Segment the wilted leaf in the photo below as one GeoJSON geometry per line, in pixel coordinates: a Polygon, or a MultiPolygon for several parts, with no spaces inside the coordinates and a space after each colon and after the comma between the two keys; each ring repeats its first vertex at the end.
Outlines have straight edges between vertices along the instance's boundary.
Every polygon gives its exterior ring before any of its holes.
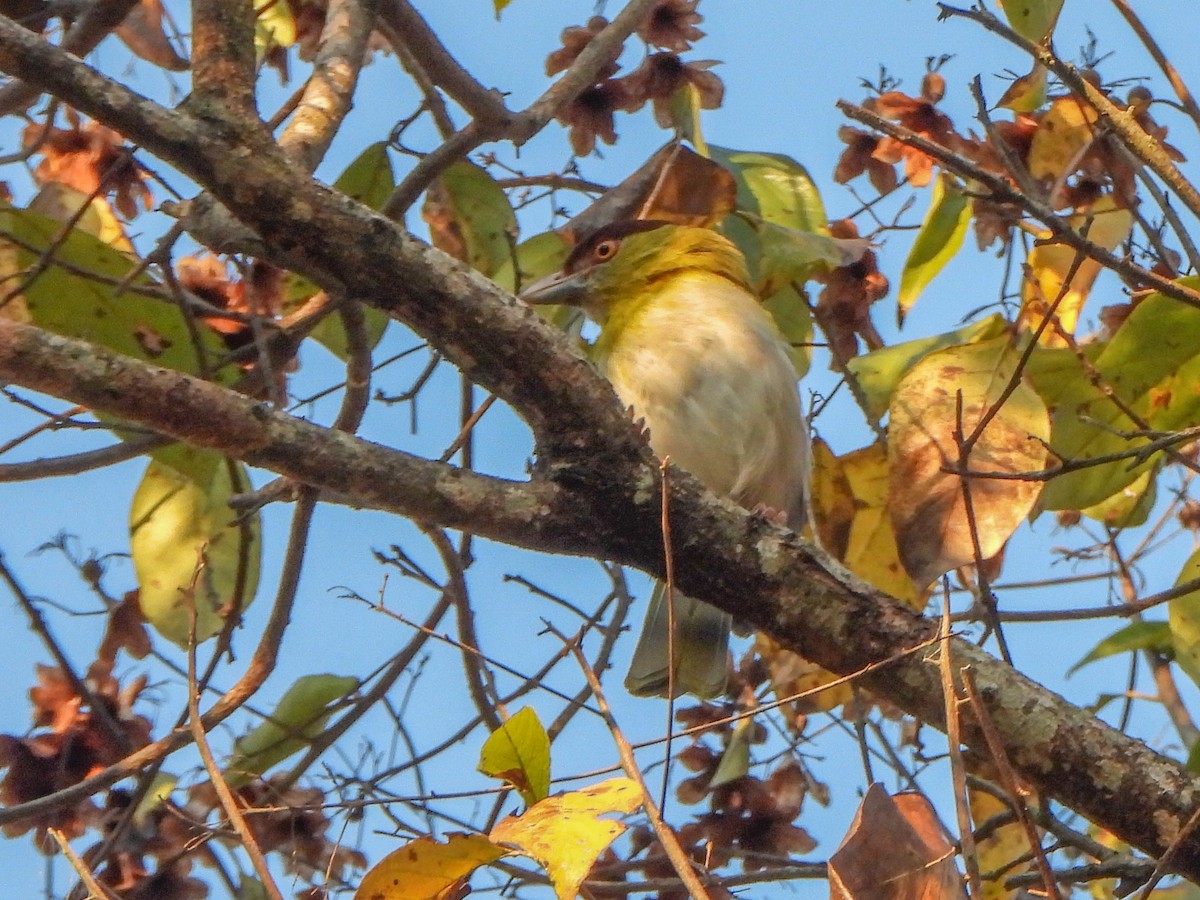
{"type": "Polygon", "coordinates": [[[1064,0],[1001,0],[1001,5],[1012,29],[1033,42],[1039,43],[1050,36],[1060,13],[1064,0]]]}
{"type": "Polygon", "coordinates": [[[186,71],[189,67],[189,62],[177,52],[173,43],[164,30],[161,0],[141,0],[130,11],[115,32],[131,51],[143,59],[157,66],[172,71],[186,71]]]}
{"type": "MultiPolygon", "coordinates": [[[[1018,320],[1019,327],[1031,333],[1037,329],[1052,303],[1062,295],[1055,309],[1056,328],[1053,323],[1044,330],[1039,340],[1044,347],[1067,347],[1067,341],[1063,335],[1073,335],[1079,314],[1102,267],[1099,262],[1064,244],[1044,242],[1036,244],[1027,257],[1027,275],[1022,288],[1022,307],[1018,320]],[[1078,258],[1079,262],[1068,286],[1067,277],[1078,258]]],[[[1111,252],[1121,245],[1130,234],[1134,218],[1130,210],[1118,206],[1112,194],[1100,198],[1088,211],[1071,216],[1068,221],[1075,231],[1086,234],[1087,239],[1111,252]]],[[[1043,238],[1049,241],[1049,232],[1043,238]]]]}
{"type": "Polygon", "coordinates": [[[504,857],[508,852],[482,836],[457,833],[450,833],[444,845],[431,837],[419,838],[390,853],[365,874],[355,894],[355,900],[457,900],[461,895],[457,889],[462,886],[468,876],[478,868],[504,857]]]}
{"type": "Polygon", "coordinates": [[[134,496],[130,514],[130,551],[139,586],[140,607],[148,622],[165,637],[184,647],[188,642],[191,603],[195,605],[197,643],[219,633],[229,615],[238,615],[253,600],[259,572],[261,548],[257,515],[241,516],[229,508],[227,500],[233,493],[247,490],[249,483],[242,465],[207,452],[175,446],[151,461],[134,496]]]}
{"type": "Polygon", "coordinates": [[[1069,676],[1087,664],[1122,653],[1146,649],[1165,654],[1173,652],[1174,642],[1168,622],[1135,621],[1099,642],[1078,662],[1067,671],[1069,676]]]}
{"type": "Polygon", "coordinates": [[[459,161],[446,168],[427,194],[422,214],[429,226],[431,238],[435,246],[485,275],[492,275],[511,257],[517,233],[517,225],[514,213],[502,189],[485,170],[467,161],[459,161]]]}
{"type": "MultiPolygon", "coordinates": [[[[1200,589],[1172,599],[1168,603],[1168,621],[1176,661],[1193,682],[1200,685],[1200,589]]],[[[1200,578],[1200,549],[1192,554],[1184,564],[1175,584],[1179,585],[1200,578]]]]}
{"type": "Polygon", "coordinates": [[[236,788],[263,774],[273,766],[309,745],[313,739],[321,733],[333,710],[333,706],[358,686],[357,679],[326,674],[299,677],[287,690],[267,720],[237,741],[225,771],[227,784],[236,788]]]}
{"type": "MultiPolygon", "coordinates": [[[[942,469],[960,465],[960,450],[954,434],[960,429],[964,439],[996,404],[1014,376],[1020,353],[1005,336],[986,342],[949,348],[924,357],[903,377],[891,401],[888,440],[889,482],[888,507],[904,566],[917,585],[924,587],[946,571],[976,560],[960,477],[942,469]]],[[[1016,475],[1043,470],[1046,454],[1042,442],[1049,438],[1049,417],[1042,399],[1022,378],[989,422],[965,462],[971,471],[1016,475]]],[[[1032,508],[1040,490],[1040,482],[975,476],[969,481],[975,528],[983,560],[996,554],[1032,508]]]]}
{"type": "Polygon", "coordinates": [[[969,226],[971,217],[971,201],[953,177],[944,173],[935,181],[929,208],[904,265],[898,297],[898,320],[901,324],[922,291],[961,248],[969,226]]]}
{"type": "Polygon", "coordinates": [[[848,360],[847,367],[856,378],[867,400],[868,414],[878,421],[887,411],[893,392],[901,377],[921,358],[943,348],[989,340],[1005,332],[1007,324],[1001,315],[996,314],[952,332],[893,345],[848,360]]]}
{"type": "Polygon", "coordinates": [[[733,175],[721,166],[677,141],[672,141],[658,150],[641,166],[618,185],[606,191],[584,210],[571,219],[563,231],[577,238],[610,223],[630,219],[662,220],[680,224],[708,227],[716,224],[735,207],[737,189],[733,175]]]}
{"type": "Polygon", "coordinates": [[[1079,164],[1080,154],[1093,140],[1094,128],[1098,115],[1090,105],[1073,95],[1069,95],[1054,101],[1041,120],[1030,147],[1028,167],[1034,178],[1056,181],[1079,164]]]}
{"type": "Polygon", "coordinates": [[[550,780],[550,745],[548,736],[535,711],[530,707],[525,707],[507,720],[485,742],[481,750],[478,768],[483,774],[505,780],[516,788],[529,807],[548,796],[550,780]]]}
{"type": "Polygon", "coordinates": [[[830,897],[834,900],[964,900],[966,896],[955,862],[955,849],[928,800],[918,793],[906,792],[890,797],[882,786],[877,783],[870,786],[842,843],[829,860],[830,897]]]}
{"type": "Polygon", "coordinates": [[[538,861],[546,868],[559,900],[575,900],[580,885],[598,857],[627,828],[623,823],[599,817],[608,814],[630,814],[640,805],[642,794],[636,783],[626,778],[615,778],[587,788],[545,799],[530,808],[520,818],[510,816],[496,825],[490,836],[494,842],[513,846],[517,851],[538,861]]]}

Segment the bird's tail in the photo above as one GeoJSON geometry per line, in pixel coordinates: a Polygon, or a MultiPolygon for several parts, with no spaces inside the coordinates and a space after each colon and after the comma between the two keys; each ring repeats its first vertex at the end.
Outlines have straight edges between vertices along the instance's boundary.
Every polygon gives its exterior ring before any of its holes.
{"type": "MultiPolygon", "coordinates": [[[[674,597],[675,613],[675,668],[674,687],[676,696],[691,694],[705,700],[724,694],[727,680],[731,616],[704,602],[676,593],[674,597]]],[[[625,681],[626,688],[636,696],[668,696],[669,648],[668,606],[664,584],[657,583],[651,597],[643,627],[625,681]]]]}

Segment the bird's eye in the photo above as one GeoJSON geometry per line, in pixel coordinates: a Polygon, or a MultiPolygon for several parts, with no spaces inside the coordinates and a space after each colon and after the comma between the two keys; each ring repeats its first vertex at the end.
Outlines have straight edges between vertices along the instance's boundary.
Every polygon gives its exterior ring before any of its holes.
{"type": "Polygon", "coordinates": [[[593,257],[598,261],[604,261],[609,259],[615,254],[618,247],[618,241],[610,239],[602,241],[596,245],[593,251],[593,257]]]}

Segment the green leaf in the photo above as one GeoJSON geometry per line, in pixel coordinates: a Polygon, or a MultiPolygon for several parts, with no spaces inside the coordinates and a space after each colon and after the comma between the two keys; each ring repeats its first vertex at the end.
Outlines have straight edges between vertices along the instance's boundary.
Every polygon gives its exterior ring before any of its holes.
{"type": "Polygon", "coordinates": [[[970,201],[967,195],[952,177],[943,173],[934,184],[930,206],[903,267],[898,299],[898,321],[901,325],[905,317],[923,290],[961,248],[969,226],[971,216],[970,201]]]}
{"type": "Polygon", "coordinates": [[[709,784],[710,789],[714,789],[744,776],[749,773],[750,757],[750,748],[754,731],[754,720],[748,717],[739,721],[734,730],[709,784]]]}
{"type": "Polygon", "coordinates": [[[1029,40],[1038,43],[1049,37],[1058,19],[1064,0],[1002,0],[1001,4],[1011,27],[1029,40]]]}
{"type": "MultiPolygon", "coordinates": [[[[1200,310],[1155,293],[1138,304],[1111,340],[1090,350],[1089,356],[1100,380],[1127,407],[1154,430],[1169,431],[1195,422],[1200,415],[1200,393],[1193,388],[1200,379],[1200,310]]],[[[1035,387],[1053,408],[1051,447],[1064,460],[1087,460],[1135,449],[1150,438],[1126,436],[1141,427],[1100,389],[1071,352],[1037,350],[1027,371],[1035,387]]],[[[1059,475],[1048,482],[1038,504],[1041,509],[1078,509],[1090,507],[1121,491],[1157,464],[1160,454],[1151,454],[1141,461],[1125,458],[1059,475]]],[[[1191,287],[1200,286],[1200,279],[1193,277],[1180,280],[1191,287]]]]}
{"type": "MultiPolygon", "coordinates": [[[[334,188],[374,210],[380,210],[387,201],[395,187],[395,178],[386,142],[377,142],[367,146],[334,182],[334,188]]],[[[349,348],[344,326],[339,316],[331,315],[322,319],[310,333],[311,337],[344,362],[349,358],[349,348]]],[[[386,314],[377,308],[362,305],[367,344],[371,349],[378,345],[390,321],[386,314]]],[[[318,289],[314,283],[293,274],[288,276],[286,308],[290,311],[309,299],[318,289]]]]}
{"type": "Polygon", "coordinates": [[[178,781],[178,776],[161,771],[154,775],[150,785],[133,811],[131,821],[135,827],[141,829],[147,824],[148,817],[165,802],[173,791],[178,781]]]}
{"type": "MultiPolygon", "coordinates": [[[[56,334],[84,339],[125,355],[194,375],[201,371],[200,356],[178,308],[173,303],[134,292],[138,289],[157,285],[146,273],[134,275],[137,260],[81,229],[72,229],[59,245],[53,243],[64,226],[53,218],[0,203],[0,247],[4,248],[5,282],[15,288],[22,280],[22,273],[31,270],[54,245],[51,261],[22,292],[29,321],[56,334]],[[131,285],[118,296],[115,286],[129,277],[131,285]],[[3,236],[11,235],[16,242],[4,242],[3,236]]],[[[201,328],[200,344],[208,361],[218,359],[226,350],[211,331],[201,328]]],[[[225,382],[233,379],[236,370],[230,368],[221,373],[225,382]]]]}
{"type": "Polygon", "coordinates": [[[358,687],[356,678],[319,674],[300,677],[287,690],[267,720],[236,742],[233,754],[226,767],[226,780],[231,787],[236,788],[249,782],[275,765],[310,745],[313,739],[322,733],[337,703],[358,687]]]}
{"type": "Polygon", "coordinates": [[[261,546],[258,514],[238,515],[227,505],[231,494],[246,491],[250,485],[243,466],[212,453],[176,445],[159,454],[149,464],[132,501],[130,516],[130,549],[139,587],[141,608],[150,624],[168,639],[186,648],[189,639],[190,603],[194,601],[196,613],[196,639],[198,643],[220,632],[232,609],[237,615],[252,602],[258,581],[261,546]]]}
{"type": "Polygon", "coordinates": [[[1068,670],[1068,676],[1072,675],[1087,664],[1119,654],[1146,649],[1161,653],[1170,653],[1173,648],[1173,640],[1168,622],[1141,621],[1132,623],[1112,634],[1098,643],[1087,654],[1068,670]]]}
{"type": "MultiPolygon", "coordinates": [[[[536,235],[519,244],[499,268],[493,278],[498,284],[513,293],[519,293],[526,286],[540,278],[559,270],[570,251],[570,244],[557,232],[551,231],[536,235]]],[[[552,304],[532,307],[539,315],[574,340],[579,339],[585,317],[580,309],[572,306],[552,304]]]]}
{"type": "Polygon", "coordinates": [[[785,155],[740,151],[709,145],[710,157],[734,173],[738,183],[737,205],[740,210],[754,213],[768,222],[803,232],[826,233],[828,222],[819,191],[804,166],[785,155]]]}
{"type": "Polygon", "coordinates": [[[1156,466],[1144,472],[1134,481],[1098,504],[1080,510],[1081,514],[1100,522],[1113,529],[1138,527],[1146,522],[1154,506],[1157,495],[1157,483],[1155,479],[1158,467],[1156,466]]]}
{"type": "Polygon", "coordinates": [[[798,379],[803,378],[810,366],[812,357],[813,327],[811,314],[803,292],[790,285],[770,295],[763,303],[788,345],[788,352],[798,379]]]}
{"type": "Polygon", "coordinates": [[[380,210],[387,201],[395,187],[395,179],[386,141],[380,141],[367,146],[334,182],[334,188],[374,210],[380,210]]]}
{"type": "Polygon", "coordinates": [[[504,192],[485,170],[467,161],[459,161],[447,168],[428,192],[423,210],[434,244],[485,275],[493,275],[511,256],[518,229],[514,212],[504,192]]]}
{"type": "MultiPolygon", "coordinates": [[[[1168,622],[1176,661],[1194,683],[1200,684],[1200,590],[1195,590],[1168,601],[1168,622]]],[[[1200,550],[1196,550],[1185,563],[1175,583],[1177,587],[1200,577],[1200,550]]]]}
{"type": "Polygon", "coordinates": [[[481,750],[478,770],[486,775],[506,780],[517,789],[528,807],[548,796],[550,780],[550,746],[549,739],[535,711],[530,707],[525,707],[507,720],[485,742],[481,750]]]}
{"type": "Polygon", "coordinates": [[[802,284],[817,275],[857,261],[870,244],[862,239],[841,239],[818,233],[799,231],[765,221],[757,224],[759,259],[756,283],[761,294],[768,295],[790,284],[802,284]]]}
{"type": "Polygon", "coordinates": [[[868,414],[878,421],[886,412],[894,390],[903,375],[922,358],[933,352],[956,345],[977,343],[999,336],[1007,327],[1002,315],[997,314],[949,333],[893,345],[855,358],[848,362],[847,367],[857,380],[867,400],[868,414]]]}

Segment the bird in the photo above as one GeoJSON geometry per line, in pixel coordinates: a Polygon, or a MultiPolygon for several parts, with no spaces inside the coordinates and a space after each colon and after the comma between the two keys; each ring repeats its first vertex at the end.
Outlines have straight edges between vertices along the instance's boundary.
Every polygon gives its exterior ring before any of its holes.
{"type": "MultiPolygon", "coordinates": [[[[560,271],[531,284],[520,295],[529,304],[566,304],[579,307],[600,329],[591,349],[592,359],[634,417],[643,420],[653,453],[690,472],[713,492],[798,529],[803,524],[810,455],[808,434],[788,345],[754,291],[745,258],[735,244],[711,228],[649,220],[625,220],[602,226],[577,241],[560,271]]],[[[661,582],[654,590],[625,683],[631,694],[643,696],[693,695],[707,700],[724,694],[727,681],[731,616],[706,603],[678,593],[675,597],[675,677],[670,673],[667,598],[661,582]]]]}

